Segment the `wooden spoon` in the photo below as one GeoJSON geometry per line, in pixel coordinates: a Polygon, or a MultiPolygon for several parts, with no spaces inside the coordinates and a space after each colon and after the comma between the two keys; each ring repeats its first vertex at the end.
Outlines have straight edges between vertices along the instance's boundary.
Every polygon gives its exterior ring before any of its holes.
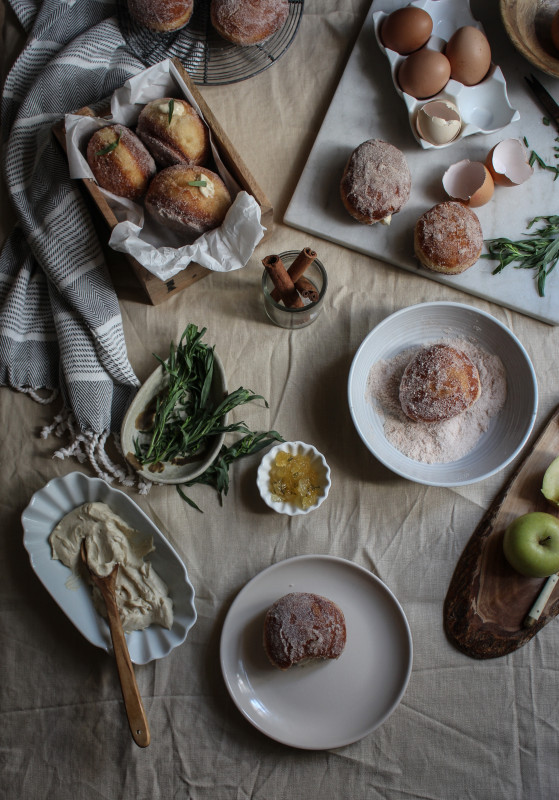
{"type": "Polygon", "coordinates": [[[97,575],[88,564],[85,540],[82,540],[80,551],[82,559],[88,570],[93,582],[101,591],[106,607],[113,648],[118,670],[122,693],[132,737],[138,746],[147,747],[150,743],[150,733],[147,719],[137,684],[124,633],[117,604],[115,591],[118,568],[118,563],[107,577],[97,575]]]}

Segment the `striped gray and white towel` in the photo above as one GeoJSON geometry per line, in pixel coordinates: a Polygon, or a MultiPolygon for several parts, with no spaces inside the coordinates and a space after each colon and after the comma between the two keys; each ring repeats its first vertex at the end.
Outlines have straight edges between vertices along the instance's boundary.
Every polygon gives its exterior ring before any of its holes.
{"type": "Polygon", "coordinates": [[[37,388],[60,389],[65,409],[42,434],[70,432],[70,445],[57,451],[59,458],[74,454],[81,461],[87,459],[100,475],[130,483],[129,473],[109,461],[103,445],[110,432],[119,429],[122,417],[138,383],[127,357],[119,305],[105,265],[101,247],[76,182],[70,179],[66,160],[52,134],[52,127],[65,113],[104,99],[144,66],[127,51],[115,17],[115,3],[104,0],[8,0],[30,38],[6,79],[2,101],[2,137],[5,177],[19,223],[0,254],[0,384],[30,393],[38,399],[37,388]]]}

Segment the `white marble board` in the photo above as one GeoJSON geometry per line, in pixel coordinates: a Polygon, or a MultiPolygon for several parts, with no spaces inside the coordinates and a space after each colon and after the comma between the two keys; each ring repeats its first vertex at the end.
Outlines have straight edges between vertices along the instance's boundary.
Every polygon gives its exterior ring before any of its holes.
{"type": "MultiPolygon", "coordinates": [[[[484,258],[460,276],[445,276],[420,268],[413,254],[413,231],[416,220],[424,211],[445,198],[441,181],[443,173],[449,165],[466,158],[483,161],[494,144],[508,137],[526,138],[530,146],[549,164],[554,164],[557,130],[542,123],[544,114],[527,87],[524,76],[533,72],[559,102],[559,81],[536,70],[517,52],[507,38],[496,3],[472,0],[471,12],[481,23],[491,44],[493,60],[502,70],[506,80],[508,98],[512,107],[520,112],[520,118],[496,133],[468,136],[442,149],[423,150],[412,135],[405,105],[393,87],[389,61],[376,43],[373,14],[379,11],[389,12],[407,3],[400,0],[381,0],[372,4],[322,124],[284,218],[286,224],[466,292],[528,315],[551,325],[559,325],[559,267],[548,277],[545,298],[538,295],[534,270],[516,269],[511,265],[498,275],[491,274],[498,262],[484,258]],[[412,175],[412,191],[407,205],[392,218],[391,225],[364,226],[353,220],[342,205],[339,195],[339,185],[345,162],[356,145],[369,138],[381,138],[397,146],[405,153],[412,175]]],[[[552,173],[535,166],[534,175],[521,187],[497,187],[491,202],[475,210],[480,220],[485,239],[500,237],[521,239],[532,217],[559,213],[559,181],[554,182],[552,173]]]]}

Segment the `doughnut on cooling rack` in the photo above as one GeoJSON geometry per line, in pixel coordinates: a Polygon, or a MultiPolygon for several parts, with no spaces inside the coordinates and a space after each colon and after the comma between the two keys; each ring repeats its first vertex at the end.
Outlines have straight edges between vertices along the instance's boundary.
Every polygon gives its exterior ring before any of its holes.
{"type": "Polygon", "coordinates": [[[289,14],[283,27],[264,42],[249,46],[237,46],[222,39],[213,28],[210,19],[210,0],[196,0],[191,20],[182,30],[166,33],[155,33],[137,23],[128,12],[126,0],[120,0],[117,9],[118,22],[123,36],[130,50],[147,66],[151,66],[167,58],[177,57],[188,72],[192,80],[199,85],[221,85],[243,81],[269,68],[288,50],[296,35],[303,12],[304,0],[289,0],[289,14]]]}

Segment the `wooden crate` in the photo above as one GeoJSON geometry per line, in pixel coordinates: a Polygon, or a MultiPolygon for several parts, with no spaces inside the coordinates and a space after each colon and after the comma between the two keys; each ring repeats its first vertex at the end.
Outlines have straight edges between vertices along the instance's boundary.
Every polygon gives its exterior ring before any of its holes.
{"type": "MultiPolygon", "coordinates": [[[[255,180],[188,74],[178,59],[173,59],[174,64],[197,103],[211,132],[212,138],[224,164],[241,188],[253,196],[261,209],[261,223],[266,228],[262,241],[266,240],[271,235],[273,227],[273,208],[255,180]]],[[[154,275],[128,254],[122,254],[130,265],[149,302],[155,306],[207,275],[211,271],[193,262],[167,282],[154,275]]],[[[90,179],[82,179],[84,185],[111,231],[119,221],[94,180],[90,179]]],[[[54,125],[53,131],[62,148],[66,151],[65,125],[63,119],[54,125]]],[[[94,116],[93,112],[88,106],[73,113],[94,116]]]]}

